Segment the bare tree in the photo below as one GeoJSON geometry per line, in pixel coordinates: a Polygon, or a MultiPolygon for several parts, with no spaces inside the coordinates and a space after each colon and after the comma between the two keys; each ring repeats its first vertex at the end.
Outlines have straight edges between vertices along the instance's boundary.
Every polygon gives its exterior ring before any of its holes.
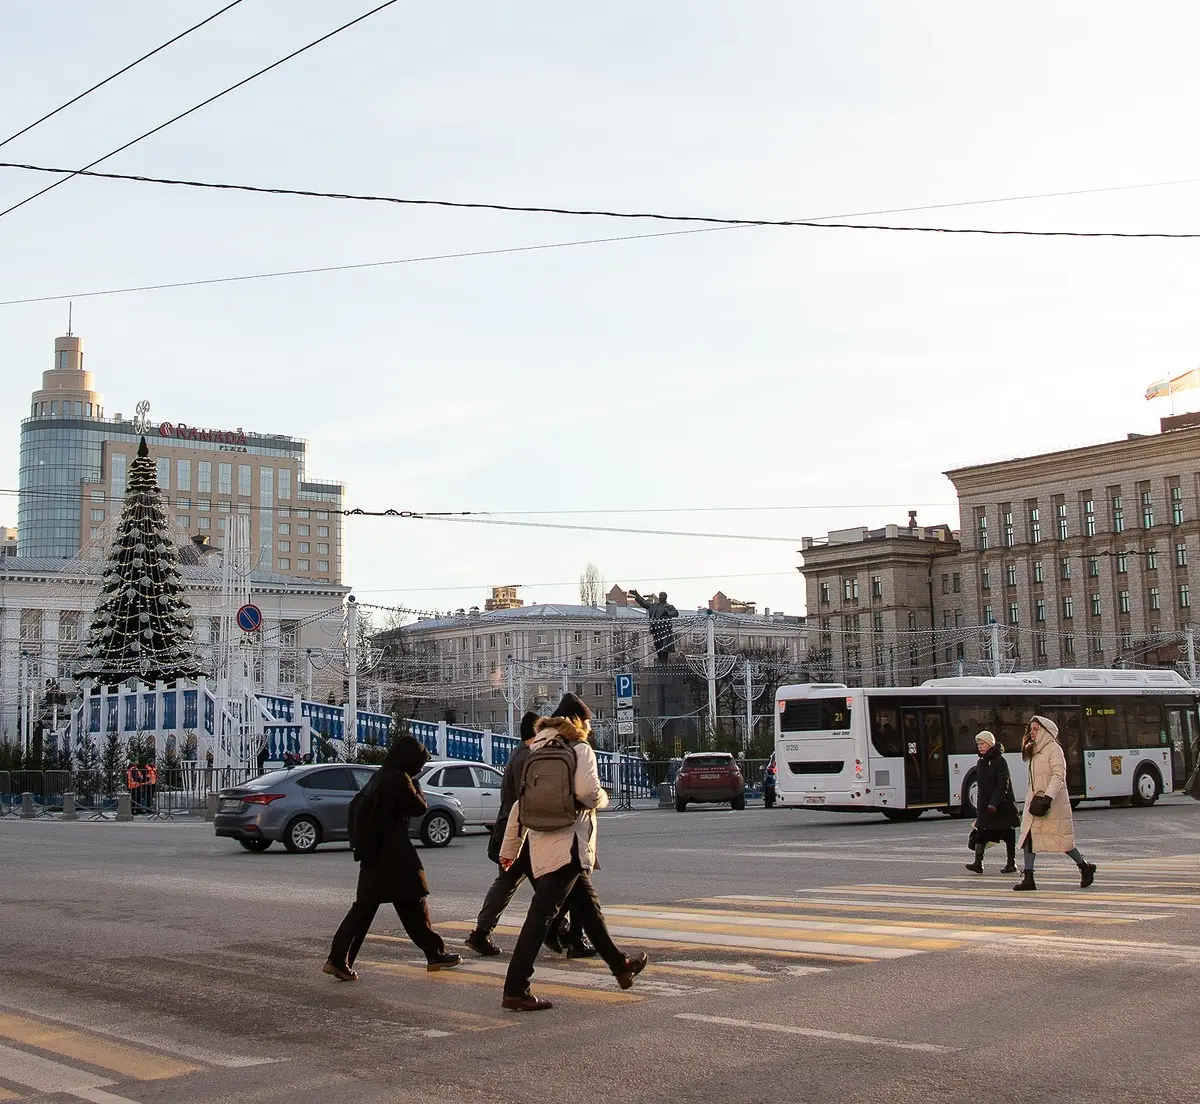
{"type": "Polygon", "coordinates": [[[605,589],[605,581],[598,568],[594,563],[589,562],[580,578],[580,600],[582,605],[599,607],[603,605],[605,589]]]}

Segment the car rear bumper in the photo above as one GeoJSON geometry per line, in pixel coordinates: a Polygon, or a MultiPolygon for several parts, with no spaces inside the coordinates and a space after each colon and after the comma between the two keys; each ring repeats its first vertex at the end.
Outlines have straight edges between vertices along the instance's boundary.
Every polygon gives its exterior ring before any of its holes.
{"type": "Polygon", "coordinates": [[[218,814],[214,820],[215,836],[238,839],[263,839],[276,841],[281,838],[282,824],[272,823],[268,817],[261,813],[256,815],[232,814],[218,814]]]}
{"type": "Polygon", "coordinates": [[[744,787],[725,787],[723,788],[686,789],[677,788],[675,792],[677,799],[692,802],[727,802],[744,795],[744,787]]]}

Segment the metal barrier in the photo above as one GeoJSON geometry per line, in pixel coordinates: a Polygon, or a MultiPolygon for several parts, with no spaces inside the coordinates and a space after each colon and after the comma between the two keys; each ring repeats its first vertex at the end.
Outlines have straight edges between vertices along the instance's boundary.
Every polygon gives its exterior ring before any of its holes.
{"type": "MultiPolygon", "coordinates": [[[[18,811],[13,802],[14,792],[12,788],[11,771],[0,771],[0,817],[15,815],[18,811]]],[[[16,799],[19,804],[19,794],[16,799]]]]}

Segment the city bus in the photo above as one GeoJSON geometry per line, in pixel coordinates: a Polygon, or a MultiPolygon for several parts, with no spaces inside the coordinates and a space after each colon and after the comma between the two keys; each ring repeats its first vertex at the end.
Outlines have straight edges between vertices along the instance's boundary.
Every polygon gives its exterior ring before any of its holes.
{"type": "Polygon", "coordinates": [[[1004,676],[972,676],[934,679],[913,687],[852,688],[836,682],[782,686],[776,693],[775,727],[778,805],[848,811],[876,811],[893,820],[912,820],[930,808],[954,815],[974,816],[977,800],[975,734],[989,729],[1004,747],[1018,801],[1023,800],[1029,774],[1019,752],[1028,719],[1038,713],[1056,722],[1067,763],[1067,784],[1073,807],[1083,800],[1107,799],[1115,803],[1148,806],[1186,781],[1200,752],[1200,692],[1174,671],[1061,669],[1004,676]]]}

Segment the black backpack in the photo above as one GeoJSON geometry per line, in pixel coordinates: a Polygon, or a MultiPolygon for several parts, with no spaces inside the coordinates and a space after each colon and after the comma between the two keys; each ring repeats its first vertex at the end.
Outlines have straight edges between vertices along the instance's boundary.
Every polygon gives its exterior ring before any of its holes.
{"type": "Polygon", "coordinates": [[[377,771],[364,787],[358,791],[349,803],[347,818],[347,833],[355,861],[373,862],[378,856],[383,842],[378,823],[379,811],[379,777],[381,772],[377,771]]]}

